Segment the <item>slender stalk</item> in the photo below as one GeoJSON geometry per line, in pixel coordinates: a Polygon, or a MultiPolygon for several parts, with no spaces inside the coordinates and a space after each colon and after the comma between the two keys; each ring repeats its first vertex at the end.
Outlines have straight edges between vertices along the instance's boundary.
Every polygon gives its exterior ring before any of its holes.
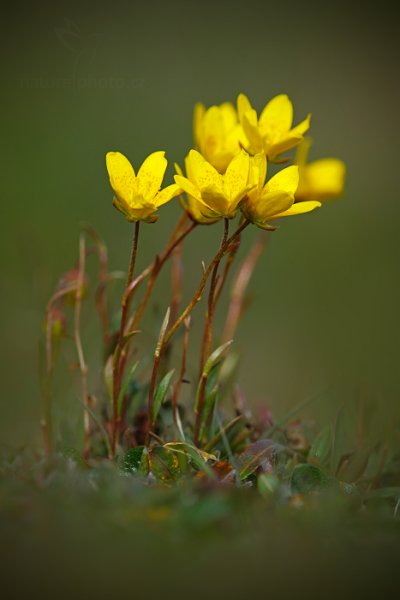
{"type": "Polygon", "coordinates": [[[92,226],[85,224],[84,229],[92,239],[95,245],[95,251],[97,255],[99,263],[99,281],[95,295],[95,301],[102,329],[104,347],[107,347],[110,337],[110,329],[107,309],[106,286],[109,278],[108,271],[108,254],[106,245],[97,232],[92,226]]]}
{"type": "Polygon", "coordinates": [[[134,232],[131,250],[131,254],[128,274],[127,279],[127,286],[132,280],[135,266],[137,251],[140,225],[140,221],[136,221],[134,227],[134,232]]]}
{"type": "MultiPolygon", "coordinates": [[[[144,270],[135,280],[127,290],[129,296],[133,293],[139,283],[149,275],[150,275],[145,293],[134,315],[128,324],[128,336],[137,330],[152,293],[157,281],[158,276],[163,266],[173,252],[193,230],[199,224],[192,222],[179,236],[178,234],[186,220],[181,218],[170,239],[165,250],[161,256],[157,255],[153,263],[144,270]]],[[[125,346],[124,351],[121,357],[121,381],[125,366],[128,355],[129,339],[125,346]]]]}
{"type": "MultiPolygon", "coordinates": [[[[200,441],[201,427],[205,401],[205,391],[208,379],[210,374],[210,370],[205,366],[200,376],[199,381],[195,402],[194,409],[195,416],[194,437],[194,441],[195,445],[198,445],[200,441]]],[[[225,343],[225,348],[229,347],[233,340],[232,340],[226,344],[225,343]]],[[[208,421],[211,417],[211,414],[209,414],[208,421]]]]}
{"type": "Polygon", "coordinates": [[[203,410],[204,402],[205,389],[207,382],[208,378],[208,374],[203,371],[201,374],[198,389],[194,410],[195,415],[194,434],[194,444],[197,446],[199,443],[199,436],[200,432],[201,418],[203,410]]]}
{"type": "Polygon", "coordinates": [[[83,454],[86,459],[90,453],[90,419],[88,409],[89,399],[87,378],[88,368],[85,360],[81,336],[81,318],[82,296],[83,292],[85,271],[86,249],[84,235],[80,235],[79,252],[79,262],[75,300],[74,323],[74,336],[75,344],[78,356],[79,367],[81,375],[81,379],[82,397],[84,409],[83,415],[84,425],[84,445],[83,454]]]}
{"type": "MultiPolygon", "coordinates": [[[[118,432],[118,400],[121,384],[122,373],[121,364],[121,358],[124,342],[124,337],[128,314],[131,296],[124,293],[121,305],[121,319],[117,345],[115,350],[113,370],[113,407],[112,430],[112,453],[115,454],[118,432]]],[[[134,230],[132,242],[130,260],[126,286],[127,290],[132,282],[136,259],[138,243],[140,222],[136,221],[134,225],[134,230]]]]}
{"type": "Polygon", "coordinates": [[[52,403],[51,394],[53,370],[52,334],[52,329],[53,325],[52,314],[48,309],[46,321],[46,375],[44,384],[42,414],[41,424],[45,454],[47,457],[51,454],[53,446],[52,415],[52,403]]]}
{"type": "Polygon", "coordinates": [[[45,345],[46,367],[46,376],[44,384],[42,399],[42,407],[41,424],[45,453],[47,457],[51,454],[53,447],[52,405],[52,382],[54,367],[52,332],[53,326],[53,315],[54,305],[66,295],[76,291],[76,283],[73,283],[57,290],[50,299],[46,308],[46,324],[45,345]]]}
{"type": "Polygon", "coordinates": [[[182,264],[182,245],[180,242],[174,249],[171,255],[171,286],[172,290],[171,309],[171,313],[170,317],[172,321],[175,321],[178,315],[178,311],[181,300],[182,294],[182,281],[183,277],[182,264]]]}
{"type": "MultiPolygon", "coordinates": [[[[193,224],[178,237],[178,235],[184,225],[188,219],[187,213],[184,213],[178,222],[173,232],[161,257],[157,255],[152,263],[143,270],[141,274],[139,283],[149,275],[153,275],[155,270],[156,271],[161,268],[175,248],[194,228],[193,224]],[[161,263],[160,267],[157,263],[161,263]]],[[[151,289],[147,289],[144,297],[129,325],[128,329],[130,330],[137,326],[145,309],[148,300],[155,282],[151,284],[151,289]]],[[[147,287],[150,288],[150,282],[147,287]]],[[[134,286],[133,292],[136,286],[134,286]]]]}
{"type": "Polygon", "coordinates": [[[175,423],[179,431],[178,414],[178,401],[184,376],[185,376],[187,359],[188,347],[189,343],[190,325],[191,318],[190,316],[184,321],[185,331],[183,343],[183,348],[180,371],[178,379],[174,388],[172,399],[173,418],[175,423]]]}
{"type": "Polygon", "coordinates": [[[161,352],[163,345],[165,333],[168,326],[170,315],[170,309],[169,306],[162,324],[154,355],[153,366],[149,389],[148,404],[148,424],[145,445],[148,446],[150,439],[150,433],[154,425],[153,411],[154,397],[155,390],[159,366],[161,358],[161,352]]]}
{"type": "Polygon", "coordinates": [[[231,244],[231,243],[235,241],[237,237],[250,223],[246,219],[226,241],[223,247],[221,247],[207,268],[204,272],[198,287],[190,302],[189,303],[175,322],[170,328],[166,334],[164,340],[164,345],[168,343],[171,338],[189,315],[200,300],[209,277],[213,270],[215,264],[219,262],[231,244]]]}
{"type": "Polygon", "coordinates": [[[185,211],[184,210],[174,229],[170,237],[169,241],[167,245],[167,248],[175,241],[183,227],[189,219],[189,214],[185,211]]]}
{"type": "Polygon", "coordinates": [[[225,263],[224,269],[222,274],[218,282],[215,293],[214,304],[214,310],[220,299],[231,269],[236,257],[238,250],[240,246],[240,236],[238,236],[236,243],[232,244],[231,249],[225,263]]]}
{"type": "Polygon", "coordinates": [[[246,291],[257,263],[262,254],[268,240],[267,232],[262,232],[255,242],[247,256],[241,264],[236,274],[231,293],[231,298],[225,325],[222,340],[227,341],[233,339],[241,316],[242,315],[245,296],[246,291]]]}
{"type": "MultiPolygon", "coordinates": [[[[208,300],[208,307],[206,316],[201,350],[200,355],[200,362],[199,375],[201,378],[205,362],[209,356],[212,343],[212,324],[215,307],[215,297],[217,282],[219,265],[223,257],[223,254],[220,259],[216,261],[212,271],[208,300]]],[[[220,248],[224,247],[228,238],[229,232],[229,219],[224,219],[224,230],[220,248]]]]}
{"type": "Polygon", "coordinates": [[[145,270],[150,273],[150,276],[144,296],[136,311],[131,324],[130,325],[130,329],[136,329],[140,322],[157,280],[159,274],[163,266],[176,248],[178,248],[183,241],[195,228],[198,224],[193,222],[177,237],[169,245],[160,257],[157,256],[151,267],[145,270]]]}

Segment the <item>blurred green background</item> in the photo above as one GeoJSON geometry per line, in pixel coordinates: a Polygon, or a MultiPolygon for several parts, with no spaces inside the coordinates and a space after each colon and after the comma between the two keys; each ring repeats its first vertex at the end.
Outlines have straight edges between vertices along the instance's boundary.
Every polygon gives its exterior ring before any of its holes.
{"type": "MultiPolygon", "coordinates": [[[[326,402],[309,411],[319,419],[327,419],[344,396],[362,387],[375,397],[377,411],[398,408],[400,339],[399,236],[398,97],[395,21],[384,3],[363,4],[362,8],[338,3],[203,2],[123,3],[117,2],[91,5],[72,2],[26,8],[8,8],[3,24],[2,121],[3,210],[1,244],[2,386],[1,427],[3,439],[9,443],[25,443],[38,436],[39,388],[37,374],[37,350],[44,307],[61,273],[72,266],[76,258],[79,222],[88,221],[102,234],[109,247],[112,268],[127,269],[131,228],[113,208],[103,157],[108,150],[120,150],[137,166],[152,150],[165,149],[171,162],[180,162],[191,145],[192,108],[197,100],[208,105],[234,99],[243,90],[259,110],[276,93],[288,93],[294,103],[296,122],[312,111],[313,158],[337,155],[348,164],[348,181],[345,197],[308,216],[285,221],[274,235],[251,283],[252,307],[244,318],[235,343],[243,356],[239,381],[252,403],[267,401],[278,415],[306,398],[323,392],[326,402]]],[[[201,259],[207,260],[218,241],[219,227],[198,229],[188,247],[190,254],[185,263],[188,289],[193,288],[201,270],[201,259]]],[[[181,209],[172,203],[163,209],[160,223],[142,228],[140,264],[145,265],[167,237],[181,209]]],[[[159,288],[158,302],[165,311],[164,288],[159,288]]],[[[245,238],[247,247],[258,232],[253,228],[245,238]]]]}

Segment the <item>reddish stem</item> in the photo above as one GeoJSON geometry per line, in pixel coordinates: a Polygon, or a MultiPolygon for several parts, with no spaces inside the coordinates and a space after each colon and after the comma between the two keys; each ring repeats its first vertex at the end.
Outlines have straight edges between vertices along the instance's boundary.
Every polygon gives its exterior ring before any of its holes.
{"type": "Polygon", "coordinates": [[[189,342],[190,326],[191,317],[190,316],[184,321],[185,331],[183,343],[183,348],[180,371],[178,379],[175,386],[172,398],[173,418],[176,425],[179,430],[178,419],[178,401],[180,393],[183,380],[185,375],[188,349],[189,342]]]}
{"type": "Polygon", "coordinates": [[[164,345],[168,343],[171,338],[179,328],[192,311],[201,298],[209,277],[216,263],[220,261],[232,242],[236,240],[237,236],[251,223],[246,219],[226,241],[223,247],[221,247],[203,274],[202,278],[198,287],[190,302],[166,334],[164,340],[164,345]]]}
{"type": "Polygon", "coordinates": [[[257,263],[262,254],[268,239],[266,232],[262,232],[255,242],[247,256],[241,264],[236,274],[232,287],[230,304],[222,338],[224,342],[233,339],[242,313],[245,296],[246,291],[257,263]]]}
{"type": "Polygon", "coordinates": [[[87,377],[88,368],[85,360],[81,336],[81,314],[82,298],[85,274],[85,260],[86,256],[85,241],[83,233],[80,238],[79,253],[79,264],[75,299],[74,332],[75,345],[77,350],[79,366],[81,377],[82,394],[84,411],[83,417],[84,423],[84,448],[83,453],[85,458],[88,458],[90,451],[90,417],[88,409],[89,399],[87,377]]]}
{"type": "Polygon", "coordinates": [[[140,221],[136,221],[134,225],[134,230],[129,267],[126,286],[121,305],[122,312],[117,345],[115,351],[113,370],[113,407],[112,430],[112,453],[115,454],[118,434],[118,398],[120,393],[122,372],[121,365],[121,357],[124,341],[125,330],[128,314],[131,296],[126,292],[132,281],[136,259],[139,234],[140,221]]]}
{"type": "MultiPolygon", "coordinates": [[[[208,307],[205,322],[200,359],[199,377],[201,377],[205,363],[210,353],[212,342],[212,324],[215,307],[215,295],[218,278],[218,269],[223,256],[223,255],[216,261],[212,271],[208,300],[208,307]]],[[[224,247],[228,238],[229,230],[229,220],[224,218],[224,230],[222,239],[220,249],[224,247]]]]}

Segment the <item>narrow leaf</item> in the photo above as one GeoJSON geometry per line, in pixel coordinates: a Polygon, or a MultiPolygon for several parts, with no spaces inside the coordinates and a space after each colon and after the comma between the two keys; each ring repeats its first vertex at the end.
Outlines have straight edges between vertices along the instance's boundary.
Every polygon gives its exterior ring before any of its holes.
{"type": "Polygon", "coordinates": [[[230,340],[216,349],[209,357],[206,362],[203,371],[203,375],[207,377],[210,373],[213,368],[219,363],[222,358],[225,351],[230,347],[234,340],[230,340]]]}
{"type": "Polygon", "coordinates": [[[310,449],[308,456],[308,462],[318,465],[323,465],[328,458],[330,454],[332,446],[332,434],[331,427],[327,426],[318,434],[313,443],[310,449]]]}
{"type": "Polygon", "coordinates": [[[126,379],[121,389],[118,399],[118,414],[120,415],[122,407],[123,400],[127,392],[133,376],[138,366],[140,361],[137,361],[132,367],[127,378],[126,379]]]}
{"type": "Polygon", "coordinates": [[[170,370],[163,378],[159,384],[156,390],[154,398],[154,402],[152,408],[152,419],[153,423],[156,421],[159,411],[168,391],[173,376],[175,371],[175,369],[170,370]]]}

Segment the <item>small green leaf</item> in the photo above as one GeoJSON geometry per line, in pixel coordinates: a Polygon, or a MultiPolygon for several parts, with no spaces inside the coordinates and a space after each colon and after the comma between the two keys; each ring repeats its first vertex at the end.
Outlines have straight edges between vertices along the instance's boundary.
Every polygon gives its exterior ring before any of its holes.
{"type": "Polygon", "coordinates": [[[124,335],[123,341],[124,345],[133,337],[136,335],[141,333],[141,330],[131,330],[133,331],[129,331],[126,335],[124,335]]]}
{"type": "Polygon", "coordinates": [[[370,455],[370,449],[365,447],[364,448],[360,448],[351,454],[342,458],[339,464],[336,475],[338,479],[347,483],[353,483],[359,480],[364,473],[367,467],[370,455]]]}
{"type": "Polygon", "coordinates": [[[216,401],[219,388],[217,384],[213,389],[209,391],[206,395],[204,402],[203,410],[201,416],[201,421],[199,433],[199,439],[202,440],[205,435],[207,424],[208,419],[214,407],[216,401]]]}
{"type": "Polygon", "coordinates": [[[165,316],[160,330],[158,339],[154,355],[156,359],[160,354],[163,344],[165,336],[169,322],[170,316],[170,307],[168,307],[165,316]]]}
{"type": "Polygon", "coordinates": [[[240,428],[244,426],[243,415],[239,415],[233,419],[223,427],[224,428],[219,427],[219,423],[217,423],[218,430],[212,439],[206,444],[205,449],[206,451],[210,451],[214,449],[220,442],[224,434],[228,437],[231,437],[232,430],[236,436],[238,423],[240,428]]]}
{"type": "Polygon", "coordinates": [[[118,415],[120,415],[124,398],[127,392],[132,381],[133,376],[138,366],[140,361],[137,361],[132,367],[121,389],[118,399],[118,415]]]}
{"type": "Polygon", "coordinates": [[[270,459],[275,448],[275,444],[270,440],[259,440],[256,442],[249,445],[239,457],[240,472],[239,476],[242,481],[247,478],[255,472],[259,468],[265,470],[270,463],[270,459]]]}
{"type": "Polygon", "coordinates": [[[295,493],[306,494],[323,487],[328,483],[328,479],[321,469],[314,465],[306,464],[298,464],[293,470],[290,482],[292,490],[295,493]]]}
{"type": "Polygon", "coordinates": [[[110,401],[112,401],[113,397],[113,355],[110,355],[107,360],[104,367],[104,380],[110,401]]]}
{"type": "Polygon", "coordinates": [[[203,376],[208,377],[211,371],[222,359],[225,352],[232,344],[233,340],[231,340],[220,346],[210,355],[205,364],[203,371],[203,376]]]}
{"type": "Polygon", "coordinates": [[[164,482],[171,482],[177,480],[181,474],[180,465],[178,458],[174,452],[162,446],[156,446],[150,450],[149,457],[150,470],[156,478],[158,480],[164,482]]]}
{"type": "Polygon", "coordinates": [[[128,450],[125,454],[122,461],[121,468],[124,472],[131,473],[135,473],[139,470],[141,463],[142,456],[143,454],[144,446],[138,446],[128,450]]]}
{"type": "Polygon", "coordinates": [[[173,375],[174,375],[175,369],[170,370],[163,378],[159,384],[155,393],[153,406],[152,409],[152,420],[153,424],[156,421],[159,411],[168,391],[173,375]]]}
{"type": "Polygon", "coordinates": [[[276,475],[267,473],[262,473],[264,474],[259,475],[257,479],[257,487],[260,494],[264,497],[269,497],[275,493],[279,486],[279,480],[276,475]]]}
{"type": "Polygon", "coordinates": [[[213,367],[207,377],[205,388],[205,396],[206,396],[214,389],[218,382],[221,365],[220,363],[213,367]]]}
{"type": "Polygon", "coordinates": [[[318,434],[313,443],[310,449],[308,456],[308,462],[318,465],[323,465],[328,458],[330,454],[332,446],[332,434],[331,427],[327,426],[318,434]]]}
{"type": "Polygon", "coordinates": [[[238,368],[239,362],[239,354],[229,353],[222,365],[218,376],[219,382],[224,387],[228,385],[233,381],[238,368]]]}
{"type": "Polygon", "coordinates": [[[139,467],[138,468],[138,474],[144,476],[148,475],[150,469],[149,460],[149,453],[148,449],[144,446],[142,453],[139,467]]]}

